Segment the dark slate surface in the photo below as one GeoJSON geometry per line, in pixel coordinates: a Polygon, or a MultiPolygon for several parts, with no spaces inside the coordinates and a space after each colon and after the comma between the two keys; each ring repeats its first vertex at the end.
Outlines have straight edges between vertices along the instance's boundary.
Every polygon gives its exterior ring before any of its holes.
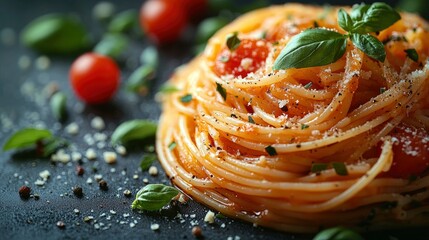
{"type": "MultiPolygon", "coordinates": [[[[102,152],[113,150],[109,145],[99,151],[95,145],[98,155],[97,161],[85,161],[82,166],[85,170],[84,176],[77,176],[75,172],[76,163],[54,165],[48,160],[28,157],[24,154],[0,153],[0,239],[186,239],[194,239],[191,232],[192,224],[201,225],[205,239],[225,239],[238,236],[242,239],[311,239],[312,236],[283,233],[230,219],[216,219],[216,224],[206,225],[203,220],[208,209],[192,201],[185,205],[171,206],[160,213],[140,213],[131,211],[130,206],[133,199],[124,197],[122,193],[124,189],[129,189],[134,193],[143,186],[143,178],[147,178],[151,183],[168,182],[159,164],[155,163],[161,173],[156,178],[139,170],[139,161],[146,152],[138,148],[132,148],[126,157],[119,156],[116,165],[108,165],[102,159],[102,152]],[[21,200],[18,194],[19,187],[25,184],[29,185],[35,194],[40,195],[40,199],[21,200]],[[95,174],[101,174],[108,183],[109,191],[101,191],[95,181],[92,185],[85,183],[89,177],[94,178],[95,174]],[[34,184],[42,170],[49,170],[51,177],[42,188],[34,184]],[[81,186],[84,192],[84,198],[78,198],[73,195],[71,188],[76,185],[81,186]],[[161,225],[159,231],[152,231],[149,226],[153,223],[161,225]],[[60,229],[55,225],[59,220],[65,223],[65,229],[60,229]],[[82,220],[89,215],[95,218],[89,224],[82,220]],[[73,209],[78,209],[80,213],[76,214],[73,209]],[[177,219],[178,212],[183,216],[177,219]]],[[[68,85],[68,68],[75,57],[60,57],[50,56],[51,63],[48,70],[40,70],[35,66],[36,60],[40,55],[21,46],[17,38],[12,44],[0,43],[0,145],[3,145],[7,137],[13,132],[23,127],[43,124],[57,134],[66,138],[76,146],[79,152],[84,153],[88,146],[83,139],[84,134],[93,134],[98,132],[90,127],[90,120],[97,115],[105,119],[106,129],[101,132],[109,135],[120,122],[136,118],[147,118],[155,120],[159,117],[160,109],[152,94],[146,97],[137,97],[122,90],[109,104],[98,106],[85,106],[75,98],[68,85]],[[54,80],[68,97],[69,119],[64,123],[59,125],[53,118],[41,92],[46,85],[54,80]],[[71,136],[65,133],[64,127],[73,121],[79,124],[81,130],[77,136],[71,136]],[[28,56],[33,62],[27,70],[19,69],[17,62],[21,56],[28,56]]],[[[102,32],[99,24],[91,18],[91,9],[96,1],[39,1],[8,0],[0,2],[0,31],[10,27],[17,35],[27,22],[40,15],[53,12],[73,12],[82,17],[96,40],[102,32]]],[[[157,79],[153,86],[152,93],[170,76],[174,68],[188,61],[192,56],[190,36],[180,43],[161,48],[162,70],[158,71],[157,79]]],[[[130,60],[122,64],[122,80],[126,78],[135,67],[141,50],[150,44],[145,39],[133,42],[127,55],[130,60]]],[[[390,239],[429,238],[428,232],[420,231],[418,236],[413,229],[406,232],[388,232],[367,236],[376,239],[390,239]]],[[[139,8],[141,1],[117,1],[116,5],[119,10],[139,8]]]]}

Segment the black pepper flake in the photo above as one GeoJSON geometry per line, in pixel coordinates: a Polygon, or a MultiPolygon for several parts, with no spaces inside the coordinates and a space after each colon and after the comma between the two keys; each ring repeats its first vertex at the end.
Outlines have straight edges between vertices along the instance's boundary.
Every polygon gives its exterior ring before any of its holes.
{"type": "Polygon", "coordinates": [[[284,112],[288,112],[288,107],[289,106],[285,105],[280,109],[284,112]]]}
{"type": "Polygon", "coordinates": [[[99,188],[104,191],[107,191],[108,190],[108,186],[106,181],[105,180],[101,180],[99,183],[99,188]]]}
{"type": "Polygon", "coordinates": [[[81,187],[77,186],[76,186],[72,188],[73,192],[74,195],[79,198],[83,197],[83,189],[81,187]]]}
{"type": "Polygon", "coordinates": [[[31,188],[25,185],[19,188],[19,194],[22,199],[28,199],[30,198],[31,188]]]}
{"type": "Polygon", "coordinates": [[[56,224],[57,227],[61,229],[64,229],[65,227],[65,223],[62,221],[58,221],[56,224]]]}

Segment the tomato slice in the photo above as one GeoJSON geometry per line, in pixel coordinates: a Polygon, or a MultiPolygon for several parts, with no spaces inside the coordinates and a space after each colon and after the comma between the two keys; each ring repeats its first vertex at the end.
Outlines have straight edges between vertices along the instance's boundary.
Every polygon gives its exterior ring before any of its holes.
{"type": "Polygon", "coordinates": [[[429,133],[424,128],[418,128],[404,124],[399,124],[391,133],[392,139],[394,143],[393,146],[393,152],[394,156],[392,165],[389,171],[381,175],[383,176],[402,178],[407,178],[421,175],[429,166],[429,133]]]}
{"type": "Polygon", "coordinates": [[[249,73],[254,72],[263,66],[267,57],[269,53],[269,49],[268,44],[265,40],[247,39],[242,39],[237,49],[232,51],[226,47],[223,48],[217,56],[214,68],[215,73],[219,76],[228,75],[232,75],[236,77],[246,77],[249,73]]]}

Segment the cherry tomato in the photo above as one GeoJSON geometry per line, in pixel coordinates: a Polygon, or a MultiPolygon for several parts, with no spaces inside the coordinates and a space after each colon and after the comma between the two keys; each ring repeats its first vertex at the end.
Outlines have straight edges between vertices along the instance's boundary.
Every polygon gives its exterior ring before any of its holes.
{"type": "Polygon", "coordinates": [[[237,49],[232,51],[226,47],[221,50],[216,59],[214,71],[220,76],[224,75],[228,75],[232,74],[236,77],[246,77],[249,73],[254,72],[260,68],[264,63],[269,53],[269,49],[265,40],[243,39],[237,49]]]}
{"type": "Polygon", "coordinates": [[[115,93],[119,85],[120,71],[116,63],[108,57],[94,53],[87,53],[82,55],[74,61],[70,69],[69,76],[71,85],[76,95],[82,100],[90,104],[97,104],[107,102],[115,93]]]}
{"type": "Polygon", "coordinates": [[[140,12],[140,24],[149,36],[151,38],[158,43],[162,44],[174,41],[178,39],[186,26],[188,21],[186,11],[182,5],[178,1],[172,0],[147,0],[142,6],[140,12]]]}
{"type": "Polygon", "coordinates": [[[393,151],[394,156],[392,165],[389,171],[381,175],[399,178],[408,178],[412,176],[420,176],[429,166],[429,133],[425,129],[421,128],[418,129],[414,127],[403,124],[399,124],[391,133],[392,139],[394,140],[393,151]]]}

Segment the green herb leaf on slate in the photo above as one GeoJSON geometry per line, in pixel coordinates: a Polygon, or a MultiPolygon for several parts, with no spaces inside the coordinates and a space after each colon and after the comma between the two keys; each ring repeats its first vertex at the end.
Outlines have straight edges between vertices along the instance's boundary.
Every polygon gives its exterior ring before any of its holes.
{"type": "Polygon", "coordinates": [[[408,58],[409,58],[415,62],[418,62],[419,56],[416,50],[414,48],[412,49],[408,49],[404,50],[406,53],[408,58]]]}
{"type": "Polygon", "coordinates": [[[157,128],[157,124],[151,121],[147,120],[131,120],[121,124],[116,128],[111,137],[112,144],[116,144],[120,143],[125,144],[135,140],[144,140],[151,137],[155,136],[157,128]]]}
{"type": "Polygon", "coordinates": [[[342,227],[336,227],[332,228],[326,229],[318,233],[313,239],[314,240],[345,240],[343,239],[352,240],[364,240],[364,238],[357,233],[352,230],[342,227]]]}
{"type": "Polygon", "coordinates": [[[226,44],[229,49],[229,50],[233,51],[237,49],[239,46],[241,42],[241,41],[238,37],[238,33],[236,32],[233,33],[228,35],[226,40],[226,44]]]}
{"type": "Polygon", "coordinates": [[[147,154],[145,155],[144,155],[140,163],[140,167],[142,171],[145,171],[149,169],[149,168],[157,158],[157,155],[155,154],[147,154]]]}
{"type": "Polygon", "coordinates": [[[64,14],[48,14],[35,19],[24,28],[21,34],[21,39],[25,46],[26,46],[42,53],[51,54],[73,54],[88,49],[90,45],[89,35],[82,23],[76,16],[64,14]]]}
{"type": "Polygon", "coordinates": [[[179,91],[180,91],[180,89],[173,85],[167,84],[165,84],[160,87],[159,92],[163,94],[168,94],[173,93],[179,91]]]}
{"type": "Polygon", "coordinates": [[[118,33],[110,33],[104,35],[101,40],[94,48],[94,52],[107,56],[108,56],[114,59],[118,59],[127,48],[129,44],[129,41],[127,37],[122,34],[118,33]]]}
{"type": "Polygon", "coordinates": [[[49,130],[45,129],[35,128],[25,128],[16,132],[11,136],[10,136],[6,142],[3,147],[3,151],[5,151],[13,149],[21,149],[34,145],[39,141],[45,139],[51,138],[52,134],[49,130]]]}
{"type": "Polygon", "coordinates": [[[43,157],[47,157],[51,155],[57,151],[57,150],[66,146],[69,144],[68,141],[62,138],[56,137],[51,137],[53,138],[49,138],[44,142],[43,153],[43,157]]]}
{"type": "Polygon", "coordinates": [[[347,38],[343,35],[333,31],[322,29],[308,29],[293,37],[283,50],[275,61],[273,68],[276,70],[294,68],[301,68],[312,67],[330,64],[336,61],[343,56],[346,50],[347,38]]]}
{"type": "Polygon", "coordinates": [[[155,77],[155,69],[150,65],[143,65],[135,70],[130,76],[126,82],[126,89],[133,92],[139,92],[143,89],[147,89],[150,85],[151,80],[155,77]]]}
{"type": "Polygon", "coordinates": [[[142,51],[142,52],[140,56],[140,63],[143,65],[147,65],[151,66],[155,69],[157,68],[159,61],[159,55],[158,51],[155,47],[151,46],[147,47],[142,51]]]}
{"type": "Polygon", "coordinates": [[[179,192],[176,188],[168,186],[161,184],[149,184],[144,187],[140,190],[138,192],[135,199],[131,205],[132,209],[153,211],[160,210],[164,206],[168,204],[179,192]]]}
{"type": "Polygon", "coordinates": [[[353,33],[350,37],[355,46],[367,55],[372,58],[377,60],[383,63],[386,57],[386,53],[384,47],[384,45],[375,37],[371,35],[367,34],[360,34],[353,33]]]}
{"type": "Polygon", "coordinates": [[[109,32],[120,33],[124,33],[128,32],[138,25],[138,12],[135,10],[127,10],[117,14],[117,15],[113,17],[109,24],[108,29],[109,32]]]}
{"type": "Polygon", "coordinates": [[[50,99],[50,103],[51,111],[54,116],[57,120],[61,121],[65,119],[67,115],[66,106],[67,98],[65,94],[61,92],[56,92],[50,99]]]}
{"type": "Polygon", "coordinates": [[[219,92],[219,93],[222,97],[224,100],[225,102],[227,97],[227,92],[225,88],[223,88],[221,84],[217,83],[216,82],[217,87],[216,88],[217,92],[219,92]]]}

